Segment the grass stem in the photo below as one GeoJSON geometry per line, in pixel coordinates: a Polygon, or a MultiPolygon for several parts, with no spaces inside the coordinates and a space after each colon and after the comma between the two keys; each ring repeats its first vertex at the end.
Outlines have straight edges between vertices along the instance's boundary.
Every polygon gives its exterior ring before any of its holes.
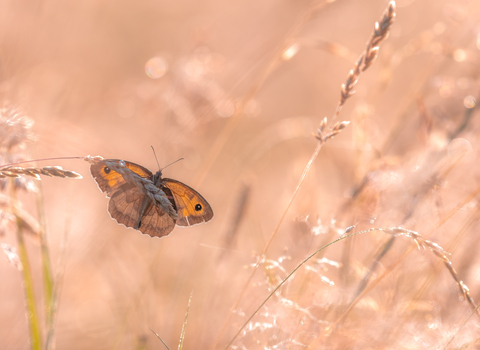
{"type": "Polygon", "coordinates": [[[41,334],[40,325],[36,309],[36,305],[34,289],[31,271],[27,252],[25,242],[23,236],[23,228],[22,221],[17,214],[16,205],[17,207],[17,194],[14,183],[14,179],[10,179],[11,195],[11,210],[16,219],[17,231],[18,254],[23,267],[22,272],[25,295],[25,299],[27,310],[27,318],[30,331],[31,350],[40,350],[42,342],[41,339],[41,334]]]}

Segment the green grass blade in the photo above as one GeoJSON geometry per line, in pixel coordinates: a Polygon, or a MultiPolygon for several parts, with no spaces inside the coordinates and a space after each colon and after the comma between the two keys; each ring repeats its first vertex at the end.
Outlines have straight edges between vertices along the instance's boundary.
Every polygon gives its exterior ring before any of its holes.
{"type": "Polygon", "coordinates": [[[22,222],[16,212],[16,191],[13,184],[13,181],[10,181],[11,190],[12,212],[16,216],[18,251],[19,257],[23,267],[22,272],[25,294],[25,300],[27,308],[27,316],[30,332],[31,350],[41,350],[41,333],[40,326],[36,309],[36,305],[33,282],[26,248],[23,236],[23,229],[22,222]]]}
{"type": "Polygon", "coordinates": [[[40,232],[41,253],[42,261],[43,286],[44,294],[44,299],[45,321],[47,339],[45,348],[48,350],[53,347],[53,335],[54,331],[53,327],[55,303],[54,285],[54,281],[51,266],[48,244],[47,237],[47,228],[44,207],[42,183],[38,184],[38,190],[36,194],[36,201],[40,232]]]}

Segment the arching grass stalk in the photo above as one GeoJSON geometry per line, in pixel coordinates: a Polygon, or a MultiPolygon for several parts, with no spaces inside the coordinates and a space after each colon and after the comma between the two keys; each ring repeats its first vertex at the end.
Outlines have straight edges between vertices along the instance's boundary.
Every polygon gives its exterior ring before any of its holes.
{"type": "Polygon", "coordinates": [[[67,157],[60,157],[46,158],[30,160],[22,161],[13,163],[5,164],[0,165],[0,169],[3,169],[7,167],[10,167],[18,165],[23,164],[29,163],[42,161],[49,160],[62,160],[79,159],[83,159],[86,157],[82,156],[71,156],[67,157]]]}
{"type": "Polygon", "coordinates": [[[264,300],[257,308],[238,331],[232,339],[224,349],[228,349],[242,331],[259,311],[274,294],[286,283],[295,272],[313,257],[318,253],[324,249],[342,240],[364,233],[373,231],[378,229],[370,229],[362,231],[357,232],[347,235],[345,235],[325,245],[317,250],[311,254],[306,258],[281,281],[278,286],[273,289],[273,290],[264,300]]]}
{"type": "MultiPolygon", "coordinates": [[[[415,244],[419,248],[430,251],[442,261],[459,288],[460,293],[470,305],[472,307],[473,313],[476,313],[479,307],[475,303],[470,294],[469,289],[460,278],[448,257],[449,254],[440,246],[436,243],[423,237],[422,235],[417,232],[400,227],[376,228],[372,228],[347,235],[355,226],[348,227],[343,236],[325,245],[311,254],[306,258],[290,273],[287,276],[267,297],[251,315],[229,343],[226,348],[228,348],[258,312],[266,303],[285,283],[297,270],[318,253],[329,246],[342,240],[356,235],[369,232],[378,231],[394,236],[404,236],[410,238],[415,244]]],[[[345,317],[347,313],[353,306],[351,306],[340,318],[340,319],[329,327],[329,331],[333,331],[340,322],[345,317]]],[[[318,338],[314,342],[317,346],[320,338],[318,338]]],[[[313,343],[309,345],[312,347],[313,343]]],[[[469,320],[467,319],[465,323],[469,320]]]]}

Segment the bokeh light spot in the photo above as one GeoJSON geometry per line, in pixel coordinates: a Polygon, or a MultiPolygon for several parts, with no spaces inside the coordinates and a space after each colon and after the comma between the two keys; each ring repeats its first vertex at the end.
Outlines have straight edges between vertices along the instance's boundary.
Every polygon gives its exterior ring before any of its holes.
{"type": "Polygon", "coordinates": [[[167,62],[161,57],[156,57],[149,59],[145,65],[145,69],[147,76],[148,76],[153,79],[157,79],[160,78],[167,72],[168,68],[167,62]]]}
{"type": "Polygon", "coordinates": [[[462,49],[456,49],[455,51],[454,49],[453,56],[454,60],[458,62],[462,62],[466,60],[467,56],[466,51],[462,49]]]}
{"type": "Polygon", "coordinates": [[[448,149],[448,154],[451,158],[452,157],[462,156],[472,151],[472,147],[471,143],[467,140],[463,138],[457,138],[453,140],[452,140],[448,146],[447,151],[448,149]]]}
{"type": "Polygon", "coordinates": [[[444,85],[440,87],[439,92],[440,96],[444,98],[450,97],[452,92],[452,90],[450,86],[448,85],[444,85]]]}
{"type": "Polygon", "coordinates": [[[433,31],[435,35],[439,35],[445,32],[446,27],[445,23],[441,22],[437,22],[433,27],[433,31]]]}
{"type": "Polygon", "coordinates": [[[217,114],[222,117],[227,118],[233,115],[233,114],[235,110],[235,106],[233,102],[229,100],[225,100],[220,103],[219,103],[216,108],[217,114]]]}
{"type": "Polygon", "coordinates": [[[470,95],[469,95],[464,98],[464,106],[469,109],[475,107],[476,103],[476,101],[474,97],[470,95]]]}
{"type": "Polygon", "coordinates": [[[282,57],[285,61],[289,60],[297,54],[300,49],[300,46],[296,43],[292,45],[283,52],[282,57]]]}
{"type": "Polygon", "coordinates": [[[205,74],[205,72],[204,65],[199,61],[195,59],[192,59],[185,63],[184,67],[184,71],[187,76],[192,79],[197,79],[203,75],[205,74]]]}

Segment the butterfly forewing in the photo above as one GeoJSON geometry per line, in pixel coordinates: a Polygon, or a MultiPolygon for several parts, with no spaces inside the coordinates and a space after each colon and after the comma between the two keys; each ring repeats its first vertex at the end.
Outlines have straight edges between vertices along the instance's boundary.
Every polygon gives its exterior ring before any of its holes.
{"type": "Polygon", "coordinates": [[[170,190],[174,198],[178,216],[176,224],[180,226],[190,226],[209,221],[213,218],[213,210],[205,199],[197,192],[188,186],[176,180],[165,178],[161,183],[170,190]]]}
{"type": "Polygon", "coordinates": [[[127,168],[131,170],[138,175],[144,178],[151,179],[153,178],[153,176],[152,172],[148,169],[144,167],[137,164],[126,161],[125,162],[127,168]]]}
{"type": "Polygon", "coordinates": [[[151,179],[153,178],[153,174],[147,169],[137,164],[117,159],[109,159],[105,160],[99,161],[90,166],[90,171],[100,190],[106,193],[109,198],[112,193],[116,192],[121,186],[127,183],[121,172],[125,171],[125,167],[129,169],[139,176],[144,178],[151,179]],[[120,165],[120,162],[124,162],[125,166],[120,165]]]}
{"type": "Polygon", "coordinates": [[[90,170],[92,176],[97,183],[100,190],[106,193],[110,198],[110,195],[119,189],[122,185],[126,183],[121,174],[115,171],[109,167],[103,162],[98,162],[91,165],[90,170]]]}

